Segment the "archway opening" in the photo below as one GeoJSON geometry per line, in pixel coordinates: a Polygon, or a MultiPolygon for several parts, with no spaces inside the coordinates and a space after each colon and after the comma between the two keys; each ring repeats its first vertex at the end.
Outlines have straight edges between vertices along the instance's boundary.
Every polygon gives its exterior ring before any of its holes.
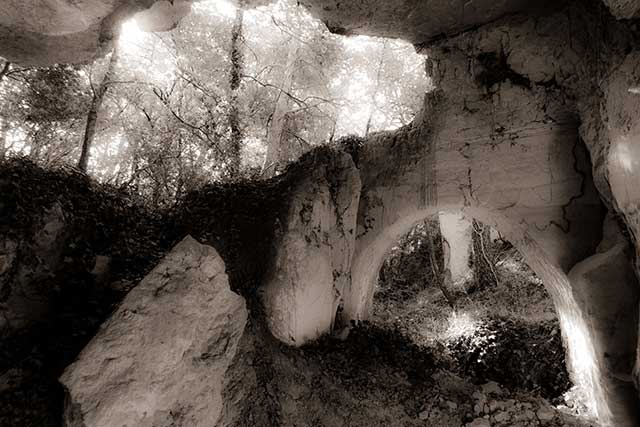
{"type": "MultiPolygon", "coordinates": [[[[457,236],[446,230],[444,214],[434,214],[416,224],[391,247],[379,271],[369,322],[374,329],[391,330],[403,335],[407,341],[432,354],[442,391],[454,383],[476,389],[472,394],[471,411],[461,415],[463,419],[487,419],[496,425],[517,425],[536,420],[545,425],[590,425],[596,416],[597,408],[592,407],[588,384],[574,385],[573,380],[581,382],[580,357],[586,357],[589,352],[580,355],[568,353],[561,325],[568,325],[567,314],[561,310],[543,282],[527,264],[525,257],[498,231],[479,221],[459,218],[455,228],[457,236]],[[461,266],[460,252],[466,253],[465,265],[461,266]],[[573,372],[570,376],[568,358],[573,372]]],[[[576,353],[576,342],[569,346],[576,353]]]]}

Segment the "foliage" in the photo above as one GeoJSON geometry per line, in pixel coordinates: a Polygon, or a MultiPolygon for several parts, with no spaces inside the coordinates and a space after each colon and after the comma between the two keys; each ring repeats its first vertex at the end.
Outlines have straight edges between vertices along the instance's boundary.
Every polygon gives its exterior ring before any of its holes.
{"type": "Polygon", "coordinates": [[[438,277],[433,277],[430,260],[428,239],[434,239],[437,252],[435,259],[442,260],[442,240],[438,220],[429,219],[418,224],[399,240],[398,245],[392,248],[390,253],[384,262],[380,272],[376,297],[382,301],[392,299],[402,301],[410,299],[423,290],[432,287],[437,280],[442,280],[438,277]]]}
{"type": "Polygon", "coordinates": [[[483,322],[472,335],[463,335],[447,344],[455,359],[455,368],[464,375],[469,376],[477,383],[495,381],[512,388],[537,392],[547,398],[558,398],[571,387],[566,365],[564,350],[557,322],[546,322],[534,324],[508,318],[494,318],[483,322]]]}
{"type": "MultiPolygon", "coordinates": [[[[164,239],[166,227],[159,212],[150,212],[135,202],[133,198],[111,186],[97,184],[88,177],[71,168],[46,170],[25,159],[0,160],[0,235],[19,243],[20,263],[38,262],[33,249],[35,234],[44,211],[56,203],[60,205],[64,214],[66,235],[60,265],[38,284],[38,297],[51,302],[47,321],[4,340],[0,352],[0,425],[60,426],[64,394],[57,379],[64,368],[70,364],[130,287],[137,282],[155,265],[166,249],[168,241],[164,239]],[[91,273],[97,254],[111,258],[109,281],[124,283],[123,288],[115,289],[99,284],[91,273]]],[[[15,284],[10,280],[6,282],[10,287],[15,284]]]]}
{"type": "MultiPolygon", "coordinates": [[[[233,34],[237,26],[235,9],[226,2],[205,1],[194,4],[192,13],[175,29],[166,33],[142,33],[134,23],[125,23],[118,45],[118,61],[97,115],[96,130],[88,164],[88,173],[98,179],[139,195],[151,206],[169,207],[190,191],[208,183],[270,176],[283,171],[287,164],[312,148],[350,134],[359,134],[397,127],[411,121],[428,87],[421,60],[408,44],[364,38],[349,39],[333,35],[293,0],[281,0],[268,7],[244,12],[241,33],[233,34]],[[240,138],[241,169],[236,168],[240,138]]],[[[86,65],[58,65],[48,68],[22,68],[12,64],[0,81],[0,157],[25,155],[42,165],[77,164],[91,101],[109,67],[107,57],[86,65]]]]}

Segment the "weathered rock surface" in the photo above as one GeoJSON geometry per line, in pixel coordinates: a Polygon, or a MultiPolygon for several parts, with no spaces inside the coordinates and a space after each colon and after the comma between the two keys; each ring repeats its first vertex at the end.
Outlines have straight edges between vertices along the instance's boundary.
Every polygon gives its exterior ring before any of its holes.
{"type": "Polygon", "coordinates": [[[610,219],[606,226],[610,229],[607,238],[599,248],[599,252],[576,265],[569,273],[572,289],[591,333],[596,365],[601,373],[598,384],[594,384],[594,388],[600,388],[609,402],[601,408],[600,419],[607,425],[635,427],[640,421],[640,412],[636,404],[637,393],[634,388],[632,374],[636,356],[637,330],[628,327],[637,322],[640,291],[631,261],[632,254],[627,241],[622,237],[615,221],[610,219]]]}
{"type": "Polygon", "coordinates": [[[308,7],[312,13],[323,21],[331,31],[340,34],[359,34],[401,38],[418,44],[466,30],[518,12],[531,13],[537,9],[557,5],[558,2],[543,1],[534,3],[520,0],[501,0],[497,1],[483,0],[470,2],[461,0],[439,0],[427,2],[408,0],[389,1],[381,0],[368,0],[357,2],[342,2],[334,0],[303,0],[301,3],[308,7]]]}
{"type": "Polygon", "coordinates": [[[49,0],[41,3],[18,0],[7,0],[0,11],[0,55],[10,61],[33,65],[50,65],[56,63],[82,62],[92,60],[108,51],[113,41],[119,33],[121,23],[141,12],[140,18],[141,26],[148,31],[164,31],[173,28],[190,10],[191,0],[178,0],[174,1],[162,0],[83,0],[79,1],[57,0],[49,0]]]}
{"type": "Polygon", "coordinates": [[[636,143],[640,133],[640,81],[640,52],[636,52],[627,56],[622,64],[611,75],[604,84],[605,90],[605,97],[601,107],[602,121],[606,123],[601,136],[602,140],[608,142],[601,155],[603,166],[606,170],[606,177],[612,193],[612,201],[618,210],[623,214],[630,229],[637,240],[640,235],[640,187],[638,183],[640,179],[640,146],[636,143]]]}
{"type": "Polygon", "coordinates": [[[356,218],[361,185],[358,171],[349,155],[341,152],[331,157],[329,163],[319,165],[306,176],[293,190],[282,238],[263,288],[263,300],[270,328],[275,337],[288,344],[301,345],[331,331],[343,292],[351,283],[351,262],[355,245],[356,218]]]}
{"type": "Polygon", "coordinates": [[[200,244],[188,236],[171,251],[155,269],[133,290],[80,355],[77,361],[67,368],[61,379],[68,393],[65,422],[68,427],[177,426],[205,426],[222,425],[224,403],[222,397],[226,373],[235,354],[247,320],[247,312],[243,298],[230,291],[223,262],[213,248],[200,244]]]}

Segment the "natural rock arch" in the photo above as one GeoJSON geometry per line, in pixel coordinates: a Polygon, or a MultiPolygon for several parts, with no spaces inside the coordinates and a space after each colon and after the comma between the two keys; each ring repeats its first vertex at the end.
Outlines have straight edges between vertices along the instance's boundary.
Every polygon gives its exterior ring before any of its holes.
{"type": "MultiPolygon", "coordinates": [[[[372,137],[358,152],[356,162],[360,172],[362,188],[358,213],[356,246],[352,271],[352,290],[361,288],[359,271],[379,264],[389,245],[418,221],[439,211],[464,211],[499,230],[516,243],[525,239],[538,242],[556,266],[567,272],[577,262],[592,254],[600,241],[603,212],[599,198],[591,177],[588,155],[580,143],[577,123],[568,112],[560,110],[548,123],[530,123],[527,117],[549,112],[551,106],[547,99],[540,99],[508,82],[500,86],[500,101],[486,95],[470,75],[468,87],[462,86],[470,103],[476,97],[478,104],[476,112],[469,112],[469,104],[457,102],[456,95],[449,96],[440,91],[428,94],[424,110],[414,124],[393,133],[381,133],[372,137]],[[503,130],[495,134],[496,124],[503,130]]],[[[345,315],[357,319],[367,311],[368,303],[345,296],[345,315]]],[[[351,294],[363,295],[360,290],[351,294]]]]}
{"type": "Polygon", "coordinates": [[[360,252],[355,255],[352,270],[352,283],[351,292],[345,296],[345,307],[343,315],[359,320],[365,320],[370,316],[377,277],[390,248],[397,243],[399,239],[418,223],[441,212],[462,212],[467,219],[476,219],[495,228],[506,237],[523,256],[524,260],[541,279],[550,295],[559,318],[568,361],[568,366],[573,382],[587,398],[599,420],[605,425],[633,425],[637,422],[636,415],[627,404],[631,390],[615,390],[614,386],[610,385],[601,368],[602,361],[595,349],[607,343],[593,344],[598,338],[594,335],[592,326],[586,320],[588,315],[580,301],[580,296],[576,297],[572,284],[567,274],[545,251],[543,247],[524,230],[499,213],[481,208],[441,207],[418,210],[396,222],[385,230],[375,239],[371,240],[366,248],[359,246],[360,252]]]}

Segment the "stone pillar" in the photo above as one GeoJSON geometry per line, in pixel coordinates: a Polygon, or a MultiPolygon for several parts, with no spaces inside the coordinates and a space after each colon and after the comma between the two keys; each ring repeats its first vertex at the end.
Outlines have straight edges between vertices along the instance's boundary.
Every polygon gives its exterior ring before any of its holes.
{"type": "Polygon", "coordinates": [[[443,238],[443,249],[445,270],[448,268],[451,273],[451,279],[454,287],[462,289],[464,283],[472,277],[472,271],[469,264],[472,244],[472,235],[473,231],[471,222],[464,217],[461,213],[439,213],[440,230],[443,238]]]}
{"type": "Polygon", "coordinates": [[[637,426],[640,422],[640,414],[637,395],[632,376],[636,352],[639,291],[638,284],[631,261],[631,250],[627,242],[622,236],[613,219],[608,218],[605,227],[605,236],[596,254],[577,264],[569,273],[569,278],[575,299],[580,307],[592,338],[596,365],[600,373],[598,386],[602,391],[606,402],[602,402],[598,416],[604,426],[637,426]]]}
{"type": "Polygon", "coordinates": [[[342,300],[344,291],[351,284],[351,265],[355,243],[356,218],[361,187],[359,173],[349,154],[340,152],[318,160],[314,167],[293,189],[286,218],[283,225],[283,234],[277,245],[277,252],[268,271],[262,291],[263,302],[269,327],[273,335],[286,344],[297,346],[316,339],[332,330],[337,310],[342,300]]]}

